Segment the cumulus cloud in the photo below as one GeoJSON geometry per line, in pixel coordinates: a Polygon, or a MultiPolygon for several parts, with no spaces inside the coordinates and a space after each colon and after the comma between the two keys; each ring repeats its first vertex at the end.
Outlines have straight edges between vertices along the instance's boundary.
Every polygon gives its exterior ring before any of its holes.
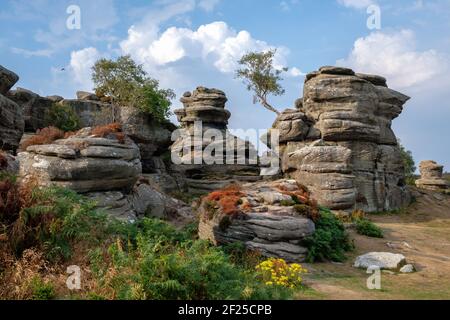
{"type": "Polygon", "coordinates": [[[420,51],[416,49],[415,34],[410,30],[401,30],[393,33],[374,32],[367,36],[357,39],[351,52],[348,57],[337,61],[338,65],[351,67],[359,72],[381,74],[387,77],[392,87],[401,89],[415,86],[421,84],[441,74],[448,66],[445,58],[435,50],[420,51]]]}
{"type": "MultiPolygon", "coordinates": [[[[129,38],[122,45],[122,49],[125,53],[130,54],[137,60],[150,66],[161,66],[179,61],[185,58],[189,58],[194,59],[198,58],[210,63],[221,72],[226,73],[233,72],[237,67],[237,62],[246,52],[253,51],[265,51],[271,49],[277,49],[274,64],[278,69],[286,65],[286,57],[289,53],[288,49],[284,47],[276,47],[270,45],[264,41],[253,38],[249,31],[243,30],[238,32],[228,26],[226,22],[218,21],[212,23],[200,26],[197,30],[192,30],[188,28],[181,28],[173,27],[169,28],[156,38],[149,38],[134,28],[129,33],[129,38]],[[132,48],[128,45],[133,42],[132,48]]],[[[291,76],[298,76],[302,73],[296,68],[291,71],[291,76]]]]}
{"type": "Polygon", "coordinates": [[[91,78],[92,71],[91,69],[97,60],[101,58],[101,54],[95,47],[89,47],[84,49],[72,52],[69,67],[69,71],[73,77],[73,80],[85,90],[92,90],[93,84],[91,78]]]}
{"type": "Polygon", "coordinates": [[[337,0],[339,4],[340,4],[346,7],[357,9],[364,9],[373,4],[374,4],[374,1],[372,0],[337,0]]]}

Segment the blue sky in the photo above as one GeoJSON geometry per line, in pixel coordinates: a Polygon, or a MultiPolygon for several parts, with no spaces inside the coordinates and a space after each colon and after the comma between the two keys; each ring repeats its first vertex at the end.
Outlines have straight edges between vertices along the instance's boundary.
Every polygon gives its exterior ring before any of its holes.
{"type": "Polygon", "coordinates": [[[287,94],[271,99],[279,110],[292,106],[295,99],[301,96],[304,74],[325,65],[346,65],[359,72],[376,73],[387,77],[390,87],[412,96],[401,116],[394,121],[395,132],[407,148],[413,151],[416,161],[432,159],[444,164],[450,172],[450,123],[450,0],[283,0],[142,0],[130,1],[108,0],[33,0],[1,0],[0,17],[0,64],[18,73],[21,78],[17,86],[30,89],[44,96],[58,94],[68,98],[74,97],[77,90],[91,90],[90,67],[100,57],[113,58],[123,54],[131,54],[154,77],[160,80],[163,87],[173,88],[178,96],[173,108],[179,107],[178,97],[185,91],[192,90],[199,85],[221,88],[229,97],[228,108],[232,111],[231,128],[268,128],[272,123],[275,115],[252,103],[252,96],[233,75],[236,61],[245,51],[278,48],[276,64],[291,67],[283,82],[287,94]],[[65,26],[69,15],[66,11],[70,5],[80,6],[81,30],[70,30],[65,26]],[[381,29],[369,29],[367,7],[377,4],[381,13],[381,29]]]}

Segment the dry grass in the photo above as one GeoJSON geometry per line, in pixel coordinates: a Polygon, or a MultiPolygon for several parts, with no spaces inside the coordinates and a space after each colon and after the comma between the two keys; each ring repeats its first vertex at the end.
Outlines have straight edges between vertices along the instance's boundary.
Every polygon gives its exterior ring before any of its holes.
{"type": "Polygon", "coordinates": [[[211,193],[206,197],[206,201],[212,201],[217,202],[220,206],[224,214],[229,215],[234,215],[239,213],[238,205],[240,200],[245,194],[241,190],[239,186],[235,184],[233,184],[221,190],[215,191],[211,193]]]}
{"type": "Polygon", "coordinates": [[[28,139],[21,144],[19,151],[26,151],[26,150],[29,146],[36,145],[41,145],[50,144],[56,140],[60,139],[64,139],[66,136],[65,132],[55,127],[48,127],[37,131],[36,135],[33,136],[28,139]]]}
{"type": "Polygon", "coordinates": [[[298,205],[296,206],[301,206],[302,210],[297,210],[308,218],[316,222],[320,218],[320,214],[318,204],[316,200],[311,198],[310,193],[306,187],[298,183],[299,190],[291,191],[287,190],[285,186],[281,185],[276,186],[283,194],[291,196],[292,200],[298,205]],[[303,210],[307,207],[307,210],[303,210]]]}
{"type": "Polygon", "coordinates": [[[122,131],[122,127],[121,124],[117,123],[112,123],[107,125],[99,126],[93,128],[91,133],[93,136],[100,137],[104,138],[109,136],[112,135],[121,143],[125,143],[125,135],[122,131]]]}

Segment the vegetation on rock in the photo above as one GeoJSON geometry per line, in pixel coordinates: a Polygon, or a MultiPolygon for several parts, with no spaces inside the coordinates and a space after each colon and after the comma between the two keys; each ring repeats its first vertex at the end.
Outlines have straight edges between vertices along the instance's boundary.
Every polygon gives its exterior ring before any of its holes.
{"type": "Polygon", "coordinates": [[[239,185],[231,185],[221,190],[215,191],[209,194],[206,198],[206,202],[210,204],[218,203],[222,211],[225,215],[233,215],[238,213],[238,205],[241,205],[240,200],[244,195],[241,191],[239,185]]]}
{"type": "Polygon", "coordinates": [[[20,146],[20,151],[24,151],[30,146],[35,145],[39,145],[50,144],[56,140],[65,138],[71,133],[66,133],[62,130],[52,126],[50,127],[44,128],[37,131],[35,135],[25,140],[20,146]]]}

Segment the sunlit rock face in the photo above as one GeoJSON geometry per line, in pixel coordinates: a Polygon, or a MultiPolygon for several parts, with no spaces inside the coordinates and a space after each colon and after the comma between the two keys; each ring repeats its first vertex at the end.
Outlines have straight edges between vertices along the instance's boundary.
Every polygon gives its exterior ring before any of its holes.
{"type": "Polygon", "coordinates": [[[323,205],[336,210],[348,210],[360,209],[370,212],[396,209],[409,203],[410,195],[405,185],[404,168],[396,136],[391,128],[392,120],[400,115],[409,97],[387,87],[386,80],[382,77],[373,75],[357,74],[351,69],[334,67],[322,67],[318,71],[308,74],[305,81],[303,98],[296,101],[296,109],[289,109],[283,112],[274,123],[273,129],[279,129],[281,143],[279,151],[282,162],[282,169],[284,173],[310,188],[313,196],[323,205]]]}
{"type": "Polygon", "coordinates": [[[257,152],[255,148],[247,141],[240,139],[229,132],[227,126],[231,113],[224,108],[227,101],[225,93],[221,90],[199,87],[192,92],[186,92],[180,100],[183,104],[183,108],[175,111],[181,126],[173,137],[175,141],[171,147],[172,159],[177,158],[172,168],[175,172],[181,173],[185,178],[190,191],[194,193],[202,193],[215,190],[237,181],[255,181],[260,179],[257,152]]]}

